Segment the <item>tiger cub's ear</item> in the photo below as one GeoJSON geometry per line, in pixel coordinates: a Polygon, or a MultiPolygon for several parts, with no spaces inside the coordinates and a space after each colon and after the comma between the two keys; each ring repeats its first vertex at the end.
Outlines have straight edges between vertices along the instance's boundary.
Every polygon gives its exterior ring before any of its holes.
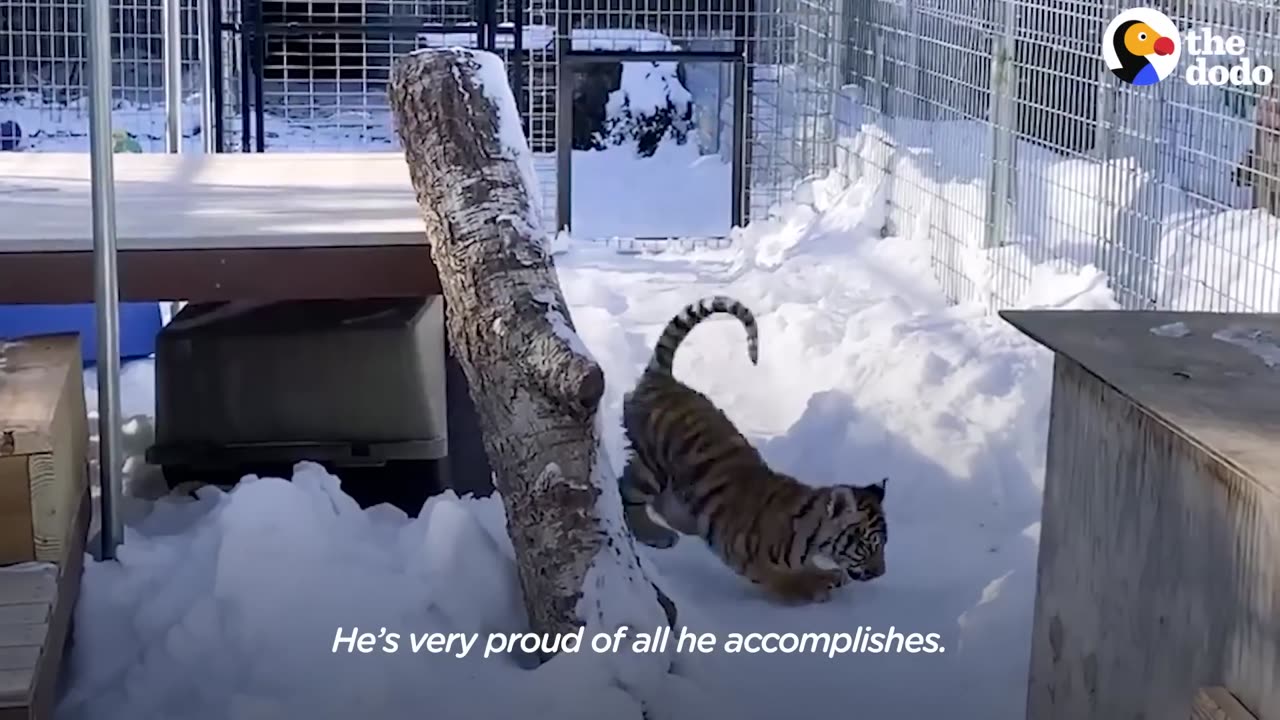
{"type": "Polygon", "coordinates": [[[864,487],[878,502],[883,502],[886,493],[888,477],[884,477],[880,482],[864,487]]]}

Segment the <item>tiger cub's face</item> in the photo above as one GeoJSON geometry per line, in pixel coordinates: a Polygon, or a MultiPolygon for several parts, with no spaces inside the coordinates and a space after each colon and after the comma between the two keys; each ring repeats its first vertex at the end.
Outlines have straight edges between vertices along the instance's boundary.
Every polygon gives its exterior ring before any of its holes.
{"type": "Polygon", "coordinates": [[[886,566],[884,553],[887,540],[887,526],[883,508],[883,502],[888,478],[870,485],[838,485],[830,488],[827,503],[827,511],[836,528],[836,535],[830,548],[831,558],[837,565],[843,568],[851,579],[859,581],[870,581],[885,574],[886,566]]]}

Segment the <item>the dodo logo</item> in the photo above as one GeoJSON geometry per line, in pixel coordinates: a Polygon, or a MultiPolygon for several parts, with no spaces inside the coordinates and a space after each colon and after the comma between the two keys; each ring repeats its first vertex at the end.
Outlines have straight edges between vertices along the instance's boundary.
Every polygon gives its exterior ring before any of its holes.
{"type": "Polygon", "coordinates": [[[1118,15],[1110,24],[1103,35],[1102,54],[1107,67],[1124,82],[1138,86],[1153,85],[1173,73],[1177,66],[1182,50],[1179,33],[1173,22],[1161,12],[1148,8],[1133,8],[1118,15]]]}

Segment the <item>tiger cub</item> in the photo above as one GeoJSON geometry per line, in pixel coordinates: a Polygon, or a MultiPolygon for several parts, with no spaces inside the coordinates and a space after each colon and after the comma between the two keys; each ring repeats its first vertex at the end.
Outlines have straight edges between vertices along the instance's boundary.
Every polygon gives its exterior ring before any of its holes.
{"type": "Polygon", "coordinates": [[[850,580],[868,581],[885,573],[886,521],[882,506],[888,479],[867,486],[849,485],[816,488],[771,469],[756,450],[717,406],[701,393],[673,378],[673,358],[680,344],[698,323],[719,312],[737,317],[746,328],[748,355],[753,364],[758,364],[758,328],[752,311],[735,299],[716,295],[688,305],[667,324],[637,385],[623,400],[623,426],[631,447],[619,484],[627,525],[636,539],[654,548],[670,548],[681,534],[700,536],[725,564],[781,601],[789,603],[821,602],[850,580]],[[650,506],[674,531],[662,526],[647,513],[650,506]]]}

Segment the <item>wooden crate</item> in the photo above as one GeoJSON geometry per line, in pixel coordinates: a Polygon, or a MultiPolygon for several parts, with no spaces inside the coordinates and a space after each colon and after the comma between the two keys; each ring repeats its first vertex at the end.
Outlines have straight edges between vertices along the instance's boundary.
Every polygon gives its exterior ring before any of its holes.
{"type": "Polygon", "coordinates": [[[88,431],[84,393],[80,338],[73,334],[26,338],[18,341],[0,341],[0,528],[0,566],[27,561],[59,562],[71,530],[78,505],[87,485],[87,463],[88,431]]]}
{"type": "Polygon", "coordinates": [[[1280,315],[1087,311],[1005,311],[1000,316],[1056,352],[1043,503],[1026,717],[1030,720],[1076,720],[1083,718],[1186,718],[1193,697],[1202,685],[1224,685],[1259,718],[1280,718],[1280,452],[1280,367],[1268,367],[1265,353],[1213,337],[1228,327],[1262,330],[1280,339],[1280,315]],[[1175,337],[1152,333],[1152,328],[1182,321],[1191,334],[1175,337]]]}
{"type": "Polygon", "coordinates": [[[80,340],[77,335],[55,335],[0,342],[0,720],[45,720],[51,718],[61,659],[78,593],[91,510],[87,478],[88,427],[85,408],[80,340]]]}

